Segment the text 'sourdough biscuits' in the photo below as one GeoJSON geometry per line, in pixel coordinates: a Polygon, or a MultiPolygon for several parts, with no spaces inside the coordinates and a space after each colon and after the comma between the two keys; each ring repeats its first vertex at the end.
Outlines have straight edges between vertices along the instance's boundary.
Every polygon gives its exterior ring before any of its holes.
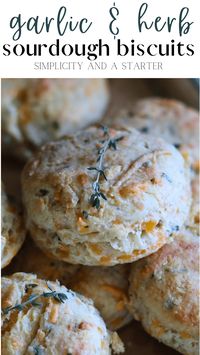
{"type": "Polygon", "coordinates": [[[128,279],[130,267],[129,265],[118,265],[113,267],[100,267],[82,266],[77,272],[74,278],[71,279],[70,287],[74,290],[93,300],[96,307],[99,310],[109,329],[116,330],[131,322],[132,318],[127,308],[128,296],[128,279]]]}
{"type": "Polygon", "coordinates": [[[59,138],[64,135],[75,131],[84,127],[101,118],[104,113],[108,103],[109,95],[106,79],[3,79],[2,84],[2,130],[3,152],[7,153],[16,154],[20,157],[25,158],[29,158],[38,147],[44,143],[59,138]]]}
{"type": "Polygon", "coordinates": [[[38,279],[34,274],[16,273],[12,277],[2,277],[2,306],[3,310],[2,321],[2,353],[5,355],[39,354],[50,355],[63,355],[70,354],[91,355],[95,354],[98,355],[111,354],[110,345],[112,342],[115,352],[119,353],[123,351],[123,345],[115,332],[113,335],[108,332],[104,323],[98,312],[94,307],[92,301],[67,289],[56,282],[52,282],[38,279]]]}
{"type": "Polygon", "coordinates": [[[128,264],[111,267],[91,267],[69,264],[65,262],[53,259],[46,256],[40,249],[36,247],[32,241],[27,239],[22,248],[11,264],[6,270],[6,275],[15,272],[35,273],[37,277],[54,281],[58,280],[62,284],[83,295],[93,300],[95,306],[100,312],[109,329],[116,330],[129,323],[132,319],[132,317],[127,309],[128,279],[130,267],[128,264]]]}
{"type": "Polygon", "coordinates": [[[97,165],[98,150],[105,142],[104,132],[100,128],[92,127],[83,131],[59,141],[46,144],[30,162],[26,165],[22,174],[22,180],[23,200],[27,217],[27,225],[33,238],[39,247],[58,259],[77,264],[96,265],[112,265],[134,261],[154,252],[168,241],[184,222],[188,215],[190,200],[190,189],[188,175],[188,171],[185,167],[183,158],[175,148],[161,140],[146,136],[133,129],[117,131],[113,130],[109,133],[117,144],[117,151],[111,148],[106,151],[104,159],[105,172],[107,179],[101,177],[99,182],[101,191],[108,200],[100,199],[100,209],[93,208],[90,201],[93,192],[93,184],[96,179],[96,171],[89,171],[87,167],[93,167],[97,165]]]}
{"type": "Polygon", "coordinates": [[[199,171],[199,134],[198,136],[199,128],[199,121],[198,112],[195,110],[178,101],[170,99],[154,98],[146,98],[148,99],[139,100],[135,105],[132,110],[127,112],[125,111],[120,114],[116,117],[105,119],[111,125],[124,125],[131,126],[145,133],[155,136],[161,137],[178,148],[181,152],[186,160],[188,160],[192,164],[194,171],[199,171]]]}
{"type": "Polygon", "coordinates": [[[133,264],[130,279],[130,311],[136,319],[141,321],[146,331],[151,335],[167,345],[172,347],[184,354],[197,355],[199,347],[198,341],[199,325],[199,271],[199,239],[189,231],[184,231],[171,243],[166,245],[154,254],[133,264]]]}
{"type": "Polygon", "coordinates": [[[21,247],[24,241],[25,237],[25,229],[23,224],[22,217],[14,204],[8,198],[4,189],[3,183],[1,185],[1,267],[3,268],[9,264],[14,256],[15,256],[21,247]]]}

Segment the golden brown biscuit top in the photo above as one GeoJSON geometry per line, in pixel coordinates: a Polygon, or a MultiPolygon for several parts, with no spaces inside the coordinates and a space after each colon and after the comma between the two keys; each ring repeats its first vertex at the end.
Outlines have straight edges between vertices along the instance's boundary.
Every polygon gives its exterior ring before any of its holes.
{"type": "MultiPolygon", "coordinates": [[[[42,147],[40,151],[26,166],[23,173],[23,179],[24,185],[32,183],[33,187],[40,180],[41,188],[38,192],[38,197],[47,197],[51,191],[45,191],[45,182],[49,183],[52,187],[56,189],[56,193],[54,197],[55,203],[64,200],[67,208],[74,208],[82,199],[88,205],[88,201],[93,192],[92,184],[94,183],[100,165],[97,161],[99,158],[99,151],[102,147],[106,139],[103,132],[100,128],[92,127],[84,131],[56,142],[49,143],[42,147]]],[[[174,148],[160,139],[156,139],[142,135],[134,129],[126,129],[119,131],[111,129],[110,132],[111,139],[116,141],[116,150],[111,147],[107,150],[102,164],[104,172],[101,172],[99,182],[101,186],[102,192],[112,205],[116,205],[116,192],[121,200],[128,199],[142,191],[147,191],[148,186],[159,186],[168,184],[174,177],[168,176],[165,170],[165,163],[173,157],[177,159],[180,164],[180,169],[176,166],[171,172],[176,179],[176,171],[180,171],[184,176],[184,169],[182,159],[174,148]]],[[[105,199],[101,198],[102,205],[106,205],[105,199]]]]}
{"type": "Polygon", "coordinates": [[[198,134],[199,130],[199,119],[197,110],[191,108],[176,100],[151,97],[146,99],[142,99],[137,102],[132,109],[128,111],[126,110],[122,111],[118,116],[112,118],[112,120],[108,118],[105,122],[107,122],[111,125],[118,126],[131,126],[141,131],[141,132],[165,139],[169,143],[174,144],[182,153],[186,161],[189,161],[192,165],[193,169],[197,172],[199,171],[199,138],[198,134]]]}
{"type": "Polygon", "coordinates": [[[195,236],[189,231],[183,231],[172,243],[166,245],[154,254],[136,263],[132,266],[131,283],[131,292],[141,298],[141,301],[153,309],[157,312],[157,316],[165,326],[170,324],[175,328],[177,323],[177,331],[180,327],[183,333],[187,328],[188,334],[195,334],[198,332],[199,318],[198,312],[199,298],[198,294],[199,266],[199,238],[195,236]]]}

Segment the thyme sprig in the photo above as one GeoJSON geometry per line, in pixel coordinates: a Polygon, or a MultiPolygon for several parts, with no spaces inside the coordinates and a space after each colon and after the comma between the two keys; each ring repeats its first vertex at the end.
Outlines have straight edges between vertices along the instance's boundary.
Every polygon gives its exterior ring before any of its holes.
{"type": "Polygon", "coordinates": [[[34,355],[42,355],[43,353],[41,347],[39,345],[35,345],[37,346],[34,346],[33,351],[34,349],[34,355]]]}
{"type": "MultiPolygon", "coordinates": [[[[66,294],[54,291],[47,285],[50,291],[51,292],[44,292],[40,294],[38,294],[32,293],[25,302],[21,303],[22,304],[17,304],[14,306],[10,306],[2,309],[2,313],[4,314],[8,314],[10,311],[15,310],[21,311],[22,310],[27,306],[29,305],[36,306],[41,306],[41,303],[37,302],[36,300],[43,297],[46,298],[50,298],[50,297],[54,298],[57,302],[64,303],[67,299],[68,298],[66,294]]],[[[34,287],[36,287],[35,285],[34,287]]]]}
{"type": "Polygon", "coordinates": [[[107,127],[103,126],[100,127],[104,130],[103,131],[105,139],[101,141],[102,145],[98,150],[97,166],[93,167],[89,167],[88,170],[97,172],[95,181],[92,184],[93,193],[92,194],[89,200],[90,204],[97,209],[101,208],[100,207],[100,200],[101,198],[105,200],[107,200],[107,198],[103,192],[101,191],[100,184],[100,177],[103,177],[107,182],[107,178],[105,174],[104,160],[106,152],[108,149],[112,149],[117,150],[117,142],[118,142],[123,139],[123,137],[113,138],[110,137],[109,130],[107,127]]]}

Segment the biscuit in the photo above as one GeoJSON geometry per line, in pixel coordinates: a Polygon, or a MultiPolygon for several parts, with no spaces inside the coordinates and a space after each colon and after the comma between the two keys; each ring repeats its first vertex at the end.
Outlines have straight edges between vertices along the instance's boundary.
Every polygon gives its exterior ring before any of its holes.
{"type": "Polygon", "coordinates": [[[106,79],[2,79],[2,140],[3,152],[6,154],[14,154],[22,158],[29,158],[36,149],[41,145],[49,141],[57,139],[66,134],[73,132],[86,126],[100,119],[104,113],[107,107],[109,99],[109,93],[106,79]]]}
{"type": "Polygon", "coordinates": [[[158,340],[184,354],[197,355],[199,347],[198,341],[199,323],[199,280],[199,238],[189,231],[183,231],[172,243],[166,245],[154,254],[133,264],[130,277],[130,297],[129,308],[135,319],[140,321],[147,332],[158,340]]]}
{"type": "Polygon", "coordinates": [[[152,138],[130,128],[119,131],[111,130],[109,138],[104,131],[97,127],[92,127],[77,133],[62,140],[46,144],[25,167],[22,174],[22,182],[23,200],[26,212],[27,226],[36,244],[44,251],[56,258],[74,264],[111,266],[117,264],[131,262],[154,252],[167,242],[182,225],[185,221],[188,215],[190,200],[190,188],[188,170],[180,153],[172,146],[159,139],[152,138]],[[88,170],[88,167],[98,167],[99,150],[109,142],[109,148],[105,154],[103,163],[105,167],[106,181],[102,173],[99,179],[100,202],[100,206],[94,205],[94,183],[97,177],[97,170],[88,170]]]}
{"type": "Polygon", "coordinates": [[[36,246],[31,239],[27,237],[25,242],[23,246],[10,265],[4,271],[4,275],[9,275],[13,273],[18,272],[32,273],[36,274],[38,278],[45,279],[52,281],[58,281],[65,286],[69,287],[69,284],[72,278],[73,278],[80,267],[79,265],[74,265],[54,259],[46,255],[38,248],[36,246]]]}
{"type": "Polygon", "coordinates": [[[167,142],[172,144],[181,151],[185,159],[191,163],[194,171],[199,171],[200,164],[199,161],[199,119],[197,111],[176,100],[151,97],[153,98],[150,98],[139,100],[131,110],[127,111],[125,110],[117,116],[112,118],[106,118],[104,122],[110,125],[120,126],[122,125],[131,126],[145,133],[165,139],[167,142]]]}
{"type": "Polygon", "coordinates": [[[67,289],[56,282],[45,281],[37,278],[35,274],[17,273],[9,277],[2,277],[2,306],[3,310],[2,321],[2,353],[5,355],[19,354],[17,355],[28,354],[62,355],[69,354],[91,355],[96,354],[100,355],[111,354],[110,346],[113,338],[114,351],[117,353],[123,352],[123,345],[116,333],[112,336],[107,330],[105,325],[97,310],[94,307],[92,301],[67,289]]]}
{"type": "Polygon", "coordinates": [[[200,180],[199,174],[196,174],[193,178],[191,183],[192,189],[192,201],[189,218],[187,219],[186,224],[186,228],[191,230],[194,233],[199,236],[200,234],[200,189],[199,178],[200,180]]]}
{"type": "Polygon", "coordinates": [[[90,267],[70,264],[50,258],[43,253],[40,249],[36,247],[32,241],[27,238],[22,248],[10,266],[5,270],[6,275],[15,272],[23,272],[36,274],[38,278],[47,279],[53,281],[57,280],[62,284],[79,293],[93,300],[95,306],[100,312],[109,329],[114,330],[118,329],[127,324],[133,319],[126,307],[128,291],[128,279],[130,267],[129,265],[120,265],[113,267],[90,267]]]}
{"type": "Polygon", "coordinates": [[[70,286],[73,290],[82,294],[87,297],[92,299],[96,308],[99,310],[109,329],[114,330],[118,329],[131,322],[132,318],[127,309],[128,295],[128,278],[130,266],[126,264],[127,265],[119,265],[111,267],[98,267],[84,266],[80,267],[75,275],[75,277],[71,279],[70,286]]]}
{"type": "Polygon", "coordinates": [[[192,203],[190,216],[186,224],[187,227],[191,228],[199,234],[199,169],[200,165],[199,160],[199,119],[197,111],[176,100],[156,98],[149,98],[147,99],[139,100],[130,112],[125,111],[112,119],[107,119],[109,124],[116,126],[131,126],[147,134],[159,136],[175,146],[182,154],[186,162],[192,169],[192,203]]]}
{"type": "Polygon", "coordinates": [[[6,194],[3,184],[1,186],[1,267],[3,268],[7,266],[11,261],[13,257],[17,254],[23,243],[25,238],[25,229],[23,223],[22,217],[14,203],[9,200],[6,194]]]}

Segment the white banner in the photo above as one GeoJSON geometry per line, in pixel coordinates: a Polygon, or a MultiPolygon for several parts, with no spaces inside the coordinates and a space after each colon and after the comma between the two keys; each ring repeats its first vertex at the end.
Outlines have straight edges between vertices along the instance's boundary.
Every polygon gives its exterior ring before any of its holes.
{"type": "Polygon", "coordinates": [[[1,77],[129,77],[141,78],[174,77],[199,77],[200,48],[199,41],[200,28],[198,4],[196,0],[185,1],[131,0],[102,0],[98,1],[90,0],[57,1],[53,0],[16,1],[6,0],[1,11],[1,62],[1,77]]]}

